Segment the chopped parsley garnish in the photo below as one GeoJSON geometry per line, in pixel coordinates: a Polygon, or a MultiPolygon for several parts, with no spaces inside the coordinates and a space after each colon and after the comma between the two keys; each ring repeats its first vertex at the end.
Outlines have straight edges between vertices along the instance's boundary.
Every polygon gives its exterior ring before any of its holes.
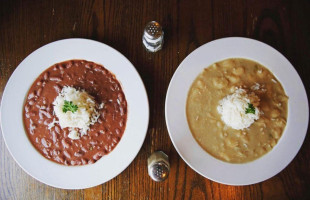
{"type": "Polygon", "coordinates": [[[64,100],[64,102],[63,109],[62,109],[65,114],[67,111],[71,111],[73,113],[77,111],[78,110],[78,106],[73,104],[73,103],[72,101],[68,101],[64,100]]]}
{"type": "Polygon", "coordinates": [[[248,103],[248,108],[246,108],[245,113],[248,114],[250,113],[255,114],[255,106],[254,108],[253,104],[248,103]]]}

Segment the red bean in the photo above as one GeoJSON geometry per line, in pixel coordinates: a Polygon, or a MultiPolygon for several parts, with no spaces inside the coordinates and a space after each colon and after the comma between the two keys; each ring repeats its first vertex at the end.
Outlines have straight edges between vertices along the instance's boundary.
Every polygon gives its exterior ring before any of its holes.
{"type": "MultiPolygon", "coordinates": [[[[119,105],[117,101],[115,104],[114,102],[114,109],[117,114],[118,111],[120,106],[119,105]]],[[[118,99],[117,100],[118,102],[118,99]]]]}
{"type": "Polygon", "coordinates": [[[55,130],[59,135],[61,131],[59,127],[59,126],[55,126],[55,130]]]}
{"type": "Polygon", "coordinates": [[[33,111],[28,114],[32,117],[35,117],[37,113],[36,111],[33,111]]]}
{"type": "Polygon", "coordinates": [[[72,80],[72,77],[70,75],[66,74],[64,75],[70,80],[72,80]]]}
{"type": "Polygon", "coordinates": [[[77,165],[77,162],[73,160],[71,160],[70,163],[72,165],[77,165]]]}
{"type": "Polygon", "coordinates": [[[122,118],[119,123],[119,126],[122,127],[124,126],[124,122],[122,118]]]}
{"type": "Polygon", "coordinates": [[[118,93],[118,98],[121,103],[124,99],[123,94],[122,93],[118,93]]]}
{"type": "Polygon", "coordinates": [[[120,130],[117,128],[116,127],[115,132],[118,136],[120,134],[120,130]]]}
{"type": "Polygon", "coordinates": [[[42,88],[40,88],[38,89],[36,94],[39,96],[40,96],[42,92],[42,88]]]}
{"type": "Polygon", "coordinates": [[[103,69],[99,66],[95,66],[94,69],[94,71],[99,72],[103,72],[103,69]]]}
{"type": "Polygon", "coordinates": [[[55,149],[52,151],[52,153],[55,157],[56,156],[60,154],[60,151],[55,149]]]}
{"type": "Polygon", "coordinates": [[[44,125],[50,125],[48,124],[52,123],[52,119],[47,119],[44,121],[44,125]]]}
{"type": "Polygon", "coordinates": [[[118,91],[119,89],[119,87],[117,83],[116,83],[114,84],[113,85],[114,89],[118,91]]]}
{"type": "Polygon", "coordinates": [[[55,143],[55,147],[58,148],[60,147],[60,145],[58,141],[55,143]]]}
{"type": "Polygon", "coordinates": [[[29,112],[30,106],[29,105],[25,105],[25,109],[26,113],[29,112]]]}
{"type": "Polygon", "coordinates": [[[56,156],[55,159],[57,161],[60,163],[64,163],[64,159],[62,157],[56,156]]]}
{"type": "Polygon", "coordinates": [[[49,80],[52,81],[59,82],[63,80],[59,77],[50,77],[49,80]]]}
{"type": "Polygon", "coordinates": [[[55,85],[53,86],[56,92],[59,93],[61,92],[61,89],[59,85],[55,85]]]}
{"type": "Polygon", "coordinates": [[[32,100],[31,100],[27,103],[30,105],[34,105],[34,101],[32,100]]]}
{"type": "Polygon", "coordinates": [[[30,128],[30,134],[33,135],[34,135],[34,130],[31,126],[30,128]]]}
{"type": "Polygon", "coordinates": [[[56,135],[55,131],[51,131],[52,135],[52,139],[55,145],[56,141],[57,143],[58,138],[57,133],[56,135]]]}
{"type": "Polygon", "coordinates": [[[35,96],[34,92],[32,92],[28,95],[28,99],[31,99],[35,97],[35,96]]]}
{"type": "Polygon", "coordinates": [[[89,152],[88,151],[85,147],[81,147],[81,151],[83,151],[85,153],[89,152]]]}
{"type": "Polygon", "coordinates": [[[112,86],[110,86],[110,90],[113,91],[115,91],[115,88],[112,86]]]}
{"type": "Polygon", "coordinates": [[[70,145],[69,144],[65,139],[62,139],[62,144],[64,148],[69,148],[70,145]]]}
{"type": "Polygon", "coordinates": [[[101,114],[101,117],[104,121],[105,117],[105,114],[104,110],[101,114]]]}
{"type": "Polygon", "coordinates": [[[42,150],[45,155],[48,156],[49,156],[49,153],[47,149],[43,148],[42,150]]]}
{"type": "Polygon", "coordinates": [[[71,155],[65,150],[64,152],[63,150],[63,154],[68,158],[71,159],[71,155]]]}
{"type": "Polygon", "coordinates": [[[41,140],[42,145],[47,148],[51,146],[51,144],[50,140],[43,138],[41,140]]]}
{"type": "Polygon", "coordinates": [[[70,62],[66,64],[66,68],[68,69],[72,67],[72,63],[70,62]]]}
{"type": "Polygon", "coordinates": [[[38,111],[47,117],[47,118],[51,118],[52,117],[51,114],[46,111],[42,110],[38,111]]]}
{"type": "Polygon", "coordinates": [[[45,81],[46,80],[49,78],[49,72],[46,72],[43,77],[45,81]]]}
{"type": "Polygon", "coordinates": [[[88,161],[88,164],[93,164],[95,161],[91,159],[88,161]]]}
{"type": "Polygon", "coordinates": [[[44,118],[42,113],[40,111],[39,114],[39,119],[43,120],[43,118],[44,118]]]}
{"type": "Polygon", "coordinates": [[[83,154],[83,151],[78,151],[80,152],[76,152],[75,151],[74,156],[79,157],[83,156],[84,152],[83,154]]]}
{"type": "Polygon", "coordinates": [[[120,114],[122,117],[125,113],[124,109],[121,105],[119,108],[120,112],[120,114]]]}
{"type": "Polygon", "coordinates": [[[42,81],[38,81],[37,84],[38,86],[42,85],[42,81]]]}
{"type": "Polygon", "coordinates": [[[89,142],[92,146],[93,144],[93,146],[98,144],[98,141],[94,140],[93,140],[89,142]]]}
{"type": "Polygon", "coordinates": [[[82,162],[78,160],[76,160],[77,164],[77,165],[81,165],[82,162]]]}
{"type": "Polygon", "coordinates": [[[66,160],[65,159],[63,163],[66,165],[68,165],[68,161],[66,160]]]}
{"type": "Polygon", "coordinates": [[[120,139],[119,137],[115,137],[112,139],[114,143],[118,143],[120,139]]]}
{"type": "Polygon", "coordinates": [[[47,113],[48,111],[49,113],[53,111],[53,110],[51,105],[48,105],[46,109],[47,113]]]}
{"type": "Polygon", "coordinates": [[[67,129],[63,129],[63,135],[65,138],[68,137],[69,131],[67,129]]]}
{"type": "Polygon", "coordinates": [[[87,137],[89,136],[85,135],[81,137],[83,140],[87,140],[89,138],[87,137]]]}
{"type": "Polygon", "coordinates": [[[43,106],[40,107],[40,109],[44,110],[44,109],[48,108],[47,107],[43,105],[43,106]]]}
{"type": "Polygon", "coordinates": [[[104,154],[104,152],[99,152],[101,151],[97,152],[98,153],[94,154],[93,159],[95,160],[99,160],[104,154]]]}
{"type": "Polygon", "coordinates": [[[83,158],[82,157],[81,161],[83,165],[87,164],[87,160],[83,158]]]}

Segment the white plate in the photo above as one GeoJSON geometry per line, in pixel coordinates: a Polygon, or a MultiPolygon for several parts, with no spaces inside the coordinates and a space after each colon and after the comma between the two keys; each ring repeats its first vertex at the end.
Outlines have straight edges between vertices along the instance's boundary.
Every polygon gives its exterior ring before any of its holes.
{"type": "Polygon", "coordinates": [[[10,78],[5,88],[2,99],[1,114],[1,123],[3,136],[10,153],[23,170],[36,179],[51,186],[66,189],[79,189],[86,188],[98,185],[108,181],[122,172],[133,160],[139,151],[145,138],[149,119],[149,108],[147,96],[143,83],[140,77],[132,64],[120,53],[114,49],[104,44],[95,41],[84,39],[67,39],[54,42],[46,45],[38,49],[24,59],[16,69],[10,78]],[[22,113],[24,100],[27,93],[34,80],[46,69],[56,63],[71,59],[83,59],[100,64],[113,73],[122,85],[128,105],[128,117],[125,131],[119,143],[113,151],[96,162],[95,164],[82,166],[66,166],[55,163],[44,158],[32,145],[28,139],[24,129],[22,118],[22,113]]]}
{"type": "Polygon", "coordinates": [[[180,65],[174,74],[167,92],[165,108],[166,121],[171,140],[180,155],[183,159],[190,167],[203,176],[217,182],[232,185],[245,185],[252,184],[263,181],[275,175],[285,168],[292,160],[300,149],[306,134],[308,123],[309,113],[307,97],[304,87],[300,78],[294,68],[286,58],[273,48],[263,43],[251,39],[241,38],[225,38],[210,42],[200,47],[190,54],[180,65]],[[277,78],[282,84],[287,95],[289,96],[287,125],[283,134],[277,145],[268,153],[264,156],[252,162],[241,164],[232,164],[221,161],[213,157],[204,151],[196,142],[191,133],[187,123],[185,110],[188,91],[191,85],[200,72],[205,68],[218,61],[234,57],[246,58],[260,63],[269,69],[277,78]]]}

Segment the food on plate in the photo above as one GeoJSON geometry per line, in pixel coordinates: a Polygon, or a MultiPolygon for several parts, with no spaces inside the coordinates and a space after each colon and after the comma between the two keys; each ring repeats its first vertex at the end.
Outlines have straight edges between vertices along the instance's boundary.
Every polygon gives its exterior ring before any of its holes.
{"type": "Polygon", "coordinates": [[[243,163],[252,161],[264,155],[272,149],[278,142],[285,128],[287,119],[288,107],[288,98],[281,84],[269,70],[260,64],[251,60],[240,58],[231,58],[213,64],[203,70],[194,81],[188,93],[186,108],[186,113],[189,126],[192,134],[201,147],[207,152],[220,160],[232,163],[243,163]]]}
{"type": "Polygon", "coordinates": [[[253,92],[248,95],[245,89],[237,88],[234,93],[225,97],[219,101],[219,105],[217,107],[218,112],[221,116],[222,121],[228,126],[232,128],[237,130],[241,130],[249,127],[253,122],[259,118],[260,111],[258,107],[259,103],[259,97],[253,92]]]}
{"type": "Polygon", "coordinates": [[[112,151],[119,142],[125,130],[127,119],[127,102],[121,86],[115,76],[101,65],[91,62],[83,60],[71,60],[55,64],[43,72],[33,83],[26,97],[23,116],[24,124],[28,137],[33,145],[42,155],[48,159],[61,164],[70,165],[82,165],[94,163],[102,157],[112,151]]]}

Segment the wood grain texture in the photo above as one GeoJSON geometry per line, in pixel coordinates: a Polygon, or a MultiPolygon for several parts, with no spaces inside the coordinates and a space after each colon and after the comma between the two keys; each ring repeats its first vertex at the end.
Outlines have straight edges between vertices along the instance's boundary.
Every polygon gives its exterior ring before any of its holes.
{"type": "Polygon", "coordinates": [[[289,199],[310,199],[310,140],[308,134],[301,149],[293,161],[279,174],[264,182],[248,186],[229,186],[217,183],[204,178],[195,172],[180,158],[172,144],[166,128],[164,112],[164,101],[169,82],[176,68],[187,55],[200,46],[212,40],[224,37],[237,36],[253,38],[269,44],[285,55],[294,66],[301,77],[308,94],[310,90],[310,36],[310,0],[295,1],[291,0],[151,0],[91,0],[87,1],[65,0],[52,0],[48,1],[30,0],[0,0],[0,97],[11,74],[21,61],[33,51],[41,46],[60,39],[76,37],[93,39],[104,43],[116,49],[126,56],[134,65],[145,83],[150,103],[150,121],[146,139],[138,155],[128,168],[118,176],[106,183],[95,187],[83,190],[67,190],[57,189],[43,184],[30,177],[16,164],[6,148],[2,137],[0,137],[0,199],[102,199],[235,199],[239,200],[258,199],[284,200],[289,199]],[[169,155],[171,166],[171,172],[166,182],[158,183],[151,180],[147,173],[146,159],[154,150],[163,150],[169,155]],[[154,19],[163,25],[165,33],[165,44],[162,50],[154,54],[145,51],[141,41],[142,33],[145,23],[154,19]]]}

